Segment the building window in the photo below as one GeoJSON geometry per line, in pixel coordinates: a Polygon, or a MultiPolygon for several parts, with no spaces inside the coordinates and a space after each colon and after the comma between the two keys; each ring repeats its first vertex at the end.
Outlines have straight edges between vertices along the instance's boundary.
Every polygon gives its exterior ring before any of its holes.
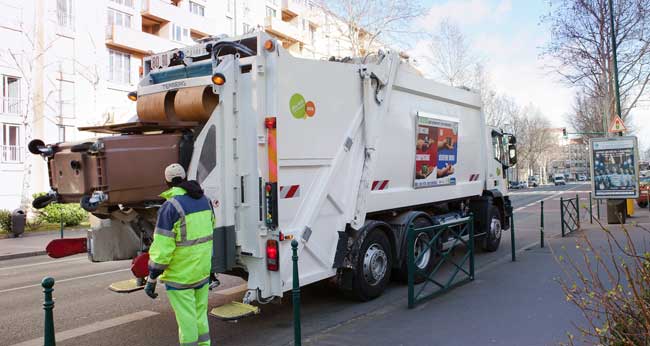
{"type": "Polygon", "coordinates": [[[176,24],[172,25],[171,39],[175,41],[182,42],[187,42],[189,39],[189,30],[180,26],[176,24]]]}
{"type": "Polygon", "coordinates": [[[74,82],[60,80],[59,97],[59,113],[60,117],[65,118],[74,118],[74,82]]]}
{"type": "Polygon", "coordinates": [[[22,148],[20,144],[20,125],[14,124],[2,124],[2,132],[0,135],[2,138],[2,145],[0,150],[2,162],[11,163],[19,163],[23,162],[22,148]]]}
{"type": "Polygon", "coordinates": [[[64,27],[70,29],[74,29],[73,14],[73,8],[72,6],[73,0],[57,0],[57,18],[59,27],[64,27]]]}
{"type": "Polygon", "coordinates": [[[278,6],[278,0],[267,0],[267,3],[271,4],[275,6],[278,6]]]}
{"type": "Polygon", "coordinates": [[[251,32],[251,28],[250,24],[246,23],[244,23],[242,24],[242,28],[243,34],[245,34],[251,32]]]}
{"type": "Polygon", "coordinates": [[[22,101],[20,97],[21,92],[20,85],[20,80],[18,77],[8,76],[2,76],[2,100],[1,111],[6,114],[21,115],[21,107],[22,101]]]}
{"type": "Polygon", "coordinates": [[[132,16],[126,13],[108,8],[108,25],[111,26],[113,25],[131,28],[132,16]]]}
{"type": "Polygon", "coordinates": [[[269,17],[276,17],[277,13],[276,9],[272,8],[273,7],[266,6],[266,16],[269,17]]]}
{"type": "Polygon", "coordinates": [[[109,49],[108,80],[115,83],[124,84],[130,84],[131,80],[130,65],[130,54],[123,53],[109,49]]]}
{"type": "Polygon", "coordinates": [[[110,0],[111,2],[128,7],[133,8],[134,2],[133,4],[133,0],[110,0]]]}
{"type": "Polygon", "coordinates": [[[190,12],[196,15],[198,15],[204,17],[205,15],[205,8],[204,6],[194,2],[191,1],[189,2],[190,6],[190,12]]]}
{"type": "Polygon", "coordinates": [[[233,0],[226,0],[226,12],[228,13],[232,13],[234,8],[233,0]]]}

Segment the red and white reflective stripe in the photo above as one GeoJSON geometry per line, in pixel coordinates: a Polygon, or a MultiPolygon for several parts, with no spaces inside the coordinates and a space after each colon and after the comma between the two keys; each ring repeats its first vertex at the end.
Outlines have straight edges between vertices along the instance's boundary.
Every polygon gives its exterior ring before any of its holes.
{"type": "Polygon", "coordinates": [[[389,180],[381,180],[377,181],[373,181],[371,189],[372,191],[383,190],[387,188],[389,183],[389,180]]]}
{"type": "Polygon", "coordinates": [[[469,181],[477,181],[480,175],[481,174],[471,174],[470,177],[469,181]]]}
{"type": "Polygon", "coordinates": [[[300,185],[290,185],[288,186],[280,186],[280,198],[283,199],[298,197],[300,196],[300,185]]]}

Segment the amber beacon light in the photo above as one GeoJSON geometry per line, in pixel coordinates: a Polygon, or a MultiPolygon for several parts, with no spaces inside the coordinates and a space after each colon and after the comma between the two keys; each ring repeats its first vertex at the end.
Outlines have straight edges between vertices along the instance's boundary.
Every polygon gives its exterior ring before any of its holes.
{"type": "Polygon", "coordinates": [[[127,94],[127,96],[129,99],[129,100],[133,101],[137,101],[137,92],[133,91],[127,94]]]}
{"type": "Polygon", "coordinates": [[[212,82],[217,85],[221,86],[221,85],[225,84],[226,80],[224,75],[221,73],[215,73],[212,77],[212,82]]]}

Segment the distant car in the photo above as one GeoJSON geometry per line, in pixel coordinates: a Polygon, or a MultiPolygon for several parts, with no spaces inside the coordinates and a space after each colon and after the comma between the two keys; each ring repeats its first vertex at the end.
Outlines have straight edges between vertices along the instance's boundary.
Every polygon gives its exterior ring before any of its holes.
{"type": "Polygon", "coordinates": [[[539,180],[535,177],[530,177],[528,181],[528,186],[531,187],[538,187],[539,185],[539,180]]]}
{"type": "Polygon", "coordinates": [[[579,175],[578,176],[578,181],[587,181],[587,176],[583,174],[579,175]]]}
{"type": "Polygon", "coordinates": [[[566,185],[566,181],[564,177],[562,176],[555,176],[553,179],[554,184],[555,186],[562,185],[566,185]]]}
{"type": "Polygon", "coordinates": [[[648,193],[650,193],[650,176],[641,176],[639,182],[639,187],[640,193],[638,198],[637,199],[637,205],[641,208],[645,208],[647,207],[649,202],[649,198],[648,193]]]}
{"type": "Polygon", "coordinates": [[[520,181],[519,184],[520,188],[524,189],[529,187],[529,186],[528,182],[524,181],[520,181]]]}
{"type": "Polygon", "coordinates": [[[521,184],[521,182],[514,181],[510,181],[512,182],[509,182],[509,189],[521,189],[524,187],[521,184]]]}

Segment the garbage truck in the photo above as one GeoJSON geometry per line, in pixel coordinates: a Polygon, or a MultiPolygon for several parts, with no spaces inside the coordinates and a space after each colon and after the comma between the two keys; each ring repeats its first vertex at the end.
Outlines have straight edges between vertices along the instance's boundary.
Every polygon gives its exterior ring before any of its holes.
{"type": "MultiPolygon", "coordinates": [[[[406,277],[406,234],[409,226],[422,227],[448,222],[474,214],[476,243],[488,252],[498,249],[502,231],[508,229],[511,210],[505,171],[516,163],[516,137],[487,125],[479,94],[466,89],[448,86],[426,79],[400,54],[386,50],[358,58],[305,59],[292,56],[280,42],[263,32],[231,38],[213,37],[204,39],[193,46],[160,53],[145,58],[142,81],[128,97],[137,103],[137,119],[127,123],[81,128],[104,135],[78,142],[45,144],[41,139],[30,142],[29,150],[47,160],[51,191],[33,202],[37,209],[53,202],[76,202],[102,221],[89,232],[87,250],[92,260],[131,259],[150,245],[164,184],[163,167],[176,161],[186,168],[189,178],[198,181],[211,201],[217,224],[214,234],[213,272],[242,276],[248,283],[243,303],[264,302],[280,297],[292,287],[291,240],[298,240],[300,286],[327,279],[364,301],[380,296],[391,278],[406,277]]],[[[416,266],[426,270],[435,266],[436,256],[426,256],[416,266]]],[[[424,249],[429,235],[418,234],[414,247],[424,249]]]]}

